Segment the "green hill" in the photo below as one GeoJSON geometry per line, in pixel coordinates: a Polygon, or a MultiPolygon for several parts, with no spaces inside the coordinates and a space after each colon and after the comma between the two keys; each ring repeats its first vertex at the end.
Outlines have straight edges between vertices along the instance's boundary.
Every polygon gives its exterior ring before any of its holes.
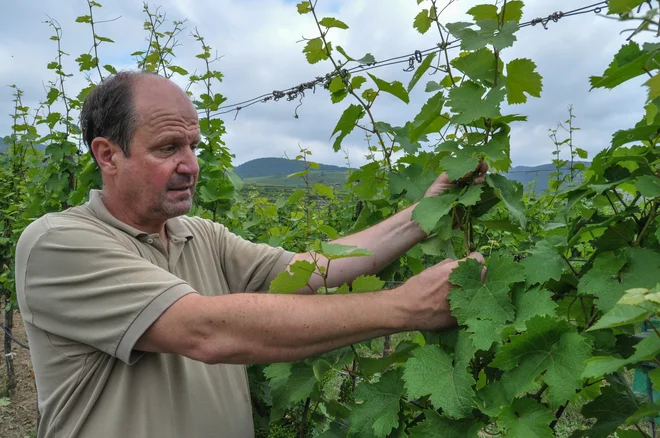
{"type": "MultiPolygon", "coordinates": [[[[273,177],[285,177],[291,174],[304,171],[304,163],[300,161],[272,157],[255,159],[242,164],[234,168],[235,173],[244,180],[252,178],[273,177]]],[[[317,171],[330,172],[345,172],[348,168],[331,165],[320,164],[317,171]]]]}

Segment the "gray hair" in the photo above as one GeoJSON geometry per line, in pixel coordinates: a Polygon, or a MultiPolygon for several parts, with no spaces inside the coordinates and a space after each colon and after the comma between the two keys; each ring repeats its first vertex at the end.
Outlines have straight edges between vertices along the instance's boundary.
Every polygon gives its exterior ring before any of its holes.
{"type": "Polygon", "coordinates": [[[155,74],[138,71],[123,71],[106,78],[92,89],[84,101],[80,115],[80,121],[84,144],[89,148],[92,157],[96,160],[91,148],[92,141],[98,137],[103,137],[117,144],[127,158],[129,154],[129,145],[139,121],[139,117],[136,113],[133,98],[133,86],[136,80],[143,76],[149,76],[155,74]]]}

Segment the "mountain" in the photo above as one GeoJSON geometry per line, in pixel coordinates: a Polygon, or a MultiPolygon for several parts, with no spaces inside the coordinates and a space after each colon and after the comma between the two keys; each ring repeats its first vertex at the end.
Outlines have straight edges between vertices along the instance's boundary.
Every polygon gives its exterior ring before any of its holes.
{"type": "MultiPolygon", "coordinates": [[[[303,185],[302,178],[287,178],[288,175],[304,170],[304,164],[299,161],[290,160],[279,158],[259,158],[242,164],[233,170],[248,184],[295,187],[303,185]]],[[[514,166],[508,173],[504,174],[507,178],[520,182],[528,190],[534,190],[537,194],[547,189],[551,174],[556,171],[554,164],[545,164],[537,166],[514,166]]],[[[318,170],[310,170],[310,185],[319,182],[330,185],[342,184],[346,179],[346,172],[348,168],[330,165],[320,164],[318,170]]],[[[563,168],[563,173],[568,174],[568,168],[563,168]]],[[[587,167],[591,163],[583,162],[587,167]]]]}
{"type": "MultiPolygon", "coordinates": [[[[234,168],[234,172],[243,179],[259,178],[266,177],[278,177],[285,176],[305,170],[303,162],[281,158],[270,157],[268,158],[259,158],[244,163],[234,168]]],[[[320,164],[316,172],[345,172],[348,168],[331,165],[320,164]]]]}

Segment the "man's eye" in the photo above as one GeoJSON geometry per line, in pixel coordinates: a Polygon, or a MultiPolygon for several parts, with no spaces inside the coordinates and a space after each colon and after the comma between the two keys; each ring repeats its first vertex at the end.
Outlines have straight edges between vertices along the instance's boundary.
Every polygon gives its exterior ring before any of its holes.
{"type": "Polygon", "coordinates": [[[172,152],[176,151],[177,147],[178,146],[173,145],[169,145],[162,148],[160,149],[164,152],[172,152]]]}

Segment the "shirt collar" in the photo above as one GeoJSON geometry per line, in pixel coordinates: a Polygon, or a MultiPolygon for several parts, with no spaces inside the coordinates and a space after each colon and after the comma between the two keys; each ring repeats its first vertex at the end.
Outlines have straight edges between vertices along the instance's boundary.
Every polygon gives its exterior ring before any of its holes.
{"type": "MultiPolygon", "coordinates": [[[[148,233],[133,227],[123,222],[112,215],[107,209],[102,199],[100,190],[96,189],[91,189],[88,202],[84,206],[92,212],[97,218],[110,225],[128,234],[137,239],[143,238],[149,235],[148,233]]],[[[177,239],[189,241],[193,238],[193,235],[178,216],[167,220],[165,224],[169,236],[177,239]]]]}

